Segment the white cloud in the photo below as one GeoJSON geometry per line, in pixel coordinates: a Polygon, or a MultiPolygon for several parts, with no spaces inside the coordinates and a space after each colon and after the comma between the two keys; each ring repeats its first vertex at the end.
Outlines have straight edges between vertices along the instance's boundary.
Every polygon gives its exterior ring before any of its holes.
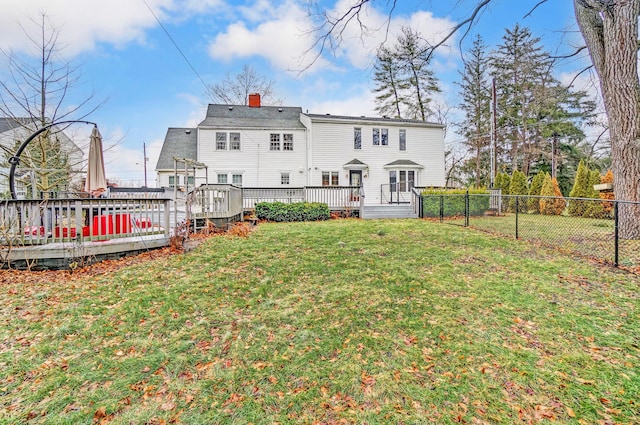
{"type": "MultiPolygon", "coordinates": [[[[38,28],[43,13],[47,16],[52,27],[60,30],[58,46],[64,46],[63,54],[71,56],[81,52],[94,49],[97,43],[107,43],[122,45],[131,42],[143,43],[145,39],[145,31],[158,25],[154,17],[142,0],[119,0],[3,0],[0,4],[0,48],[22,51],[29,51],[33,46],[25,32],[33,37],[38,28]]],[[[223,0],[145,0],[160,20],[176,19],[196,13],[201,13],[221,7],[223,0]]]]}
{"type": "MultiPolygon", "coordinates": [[[[237,58],[245,58],[255,56],[264,57],[276,68],[284,70],[297,70],[304,65],[303,58],[305,54],[312,46],[312,38],[306,35],[311,23],[305,11],[293,2],[286,2],[278,7],[270,6],[264,1],[260,1],[258,4],[263,20],[254,26],[247,26],[252,22],[237,21],[229,25],[224,32],[217,35],[209,47],[209,53],[211,57],[225,61],[230,61],[237,58]]],[[[257,19],[257,15],[252,13],[249,20],[257,19]]],[[[246,7],[240,11],[246,13],[246,7]]]]}
{"type": "MultiPolygon", "coordinates": [[[[251,7],[239,7],[238,9],[243,18],[231,24],[213,40],[208,51],[213,58],[230,62],[234,58],[265,57],[273,66],[283,70],[297,70],[310,64],[319,47],[313,45],[319,34],[312,32],[314,24],[306,11],[292,0],[286,1],[278,6],[268,0],[259,0],[251,7]]],[[[338,48],[332,52],[339,60],[359,69],[363,69],[372,65],[377,48],[384,42],[393,43],[404,25],[418,30],[429,43],[436,43],[456,24],[448,19],[434,17],[431,12],[419,11],[409,16],[398,16],[388,21],[388,15],[366,3],[359,16],[362,27],[354,21],[341,33],[338,48]]],[[[339,17],[349,6],[350,0],[340,0],[329,15],[339,17]]],[[[316,71],[331,66],[327,57],[315,61],[312,71],[316,71]]],[[[443,52],[438,52],[439,55],[450,53],[451,48],[445,48],[443,52]]],[[[325,55],[330,53],[326,47],[325,55]]]]}

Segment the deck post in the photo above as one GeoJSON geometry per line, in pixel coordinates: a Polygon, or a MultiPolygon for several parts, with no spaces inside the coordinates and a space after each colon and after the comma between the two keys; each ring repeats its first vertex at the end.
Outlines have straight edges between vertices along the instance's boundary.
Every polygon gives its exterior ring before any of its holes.
{"type": "Polygon", "coordinates": [[[169,199],[165,199],[164,202],[164,231],[165,237],[170,237],[170,229],[171,203],[172,201],[169,199]]]}

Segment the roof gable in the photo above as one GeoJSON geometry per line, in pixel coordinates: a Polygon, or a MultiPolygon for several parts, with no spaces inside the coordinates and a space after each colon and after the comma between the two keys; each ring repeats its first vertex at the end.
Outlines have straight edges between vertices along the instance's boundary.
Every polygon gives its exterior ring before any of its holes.
{"type": "Polygon", "coordinates": [[[156,170],[165,169],[174,169],[174,158],[184,158],[197,160],[197,129],[193,128],[168,128],[156,167],[156,170]]]}

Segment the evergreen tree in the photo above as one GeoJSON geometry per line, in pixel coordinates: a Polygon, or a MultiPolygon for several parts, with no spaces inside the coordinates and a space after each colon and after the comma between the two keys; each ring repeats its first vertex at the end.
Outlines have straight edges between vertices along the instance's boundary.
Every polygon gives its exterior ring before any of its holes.
{"type": "Polygon", "coordinates": [[[546,174],[541,190],[540,207],[540,213],[546,215],[561,215],[565,207],[565,202],[556,179],[551,177],[549,174],[546,174]]]}
{"type": "Polygon", "coordinates": [[[561,143],[571,138],[581,140],[584,136],[578,125],[592,117],[595,104],[589,100],[584,92],[572,92],[561,84],[553,76],[552,62],[548,53],[544,51],[540,44],[540,39],[532,35],[529,29],[517,25],[511,30],[507,30],[503,38],[503,42],[493,54],[491,59],[492,71],[496,84],[499,110],[498,119],[498,135],[501,146],[506,155],[502,157],[502,161],[509,162],[512,169],[519,169],[528,174],[537,161],[550,162],[557,152],[551,152],[551,140],[561,143]]]}
{"type": "MultiPolygon", "coordinates": [[[[527,208],[527,202],[526,198],[520,195],[528,195],[527,179],[525,174],[517,170],[512,173],[510,181],[509,191],[510,195],[518,195],[520,196],[518,200],[519,208],[518,207],[519,212],[524,212],[527,208]]],[[[510,210],[515,212],[516,208],[516,198],[510,198],[510,210]]]]}
{"type": "MultiPolygon", "coordinates": [[[[594,186],[600,184],[601,180],[600,173],[596,170],[591,170],[589,174],[588,187],[586,193],[586,197],[591,199],[595,199],[599,198],[599,194],[594,188],[594,186]]],[[[602,202],[591,201],[584,201],[587,203],[586,206],[584,216],[594,218],[604,218],[604,208],[602,202]]]]}
{"type": "Polygon", "coordinates": [[[374,68],[374,81],[376,84],[374,91],[376,94],[376,110],[380,116],[390,116],[396,118],[402,118],[401,106],[407,102],[404,97],[408,86],[406,79],[403,79],[398,59],[394,52],[383,45],[378,51],[374,68]]]}
{"type": "Polygon", "coordinates": [[[547,173],[542,171],[537,173],[534,177],[530,186],[529,193],[530,197],[528,201],[528,206],[529,210],[535,213],[540,213],[540,205],[538,196],[540,196],[543,183],[547,173]]]}
{"type": "Polygon", "coordinates": [[[408,94],[405,98],[405,102],[407,107],[407,118],[425,121],[433,115],[430,105],[434,93],[440,92],[438,81],[430,67],[430,58],[425,47],[426,42],[422,39],[418,33],[409,28],[403,28],[402,33],[398,38],[398,42],[396,48],[397,55],[404,79],[408,84],[408,94]]]}
{"type": "MultiPolygon", "coordinates": [[[[580,161],[578,167],[575,178],[573,187],[569,195],[571,198],[586,198],[589,192],[589,188],[588,188],[591,176],[591,173],[584,163],[584,161],[580,161]]],[[[569,202],[568,211],[569,215],[576,216],[582,216],[585,211],[586,203],[587,202],[575,199],[571,199],[569,202]]]]}
{"type": "Polygon", "coordinates": [[[462,101],[459,106],[464,114],[464,119],[459,125],[461,134],[464,138],[462,143],[466,147],[468,158],[465,162],[465,168],[472,177],[475,187],[479,187],[489,180],[490,166],[490,88],[487,79],[489,60],[486,54],[486,46],[479,34],[474,41],[473,45],[466,58],[464,71],[461,75],[460,90],[462,101]]]}
{"type": "Polygon", "coordinates": [[[392,48],[383,47],[379,49],[374,67],[374,75],[376,99],[376,111],[382,115],[426,121],[435,115],[430,106],[433,94],[441,91],[434,73],[430,68],[430,57],[427,53],[428,46],[418,33],[405,26],[392,48]]]}
{"type": "Polygon", "coordinates": [[[499,172],[496,175],[494,183],[495,183],[496,188],[502,189],[501,190],[502,195],[509,195],[510,193],[509,191],[510,187],[511,179],[509,175],[505,173],[499,172]]]}

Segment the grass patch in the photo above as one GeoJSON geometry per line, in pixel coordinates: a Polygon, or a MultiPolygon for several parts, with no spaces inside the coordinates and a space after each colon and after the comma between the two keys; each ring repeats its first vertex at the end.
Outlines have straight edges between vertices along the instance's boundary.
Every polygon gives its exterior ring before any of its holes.
{"type": "Polygon", "coordinates": [[[86,280],[0,285],[0,423],[255,423],[535,423],[553,419],[566,423],[639,423],[638,276],[565,257],[526,244],[454,227],[417,220],[339,220],[316,223],[261,224],[248,238],[214,237],[189,254],[156,260],[86,280]]]}

